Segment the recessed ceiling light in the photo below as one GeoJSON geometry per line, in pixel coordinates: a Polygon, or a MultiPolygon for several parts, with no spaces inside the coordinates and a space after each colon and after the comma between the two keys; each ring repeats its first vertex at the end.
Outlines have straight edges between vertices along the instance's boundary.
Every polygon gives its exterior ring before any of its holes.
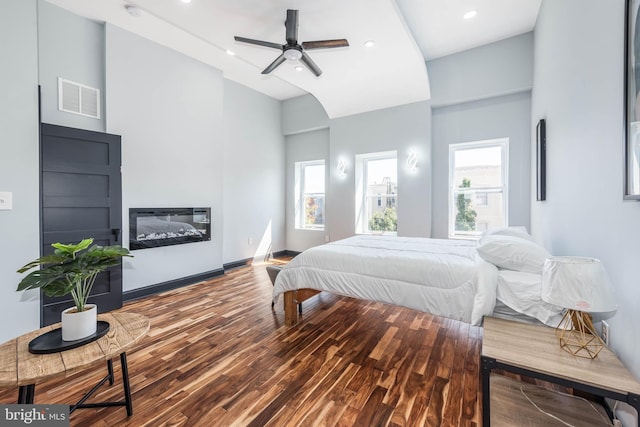
{"type": "Polygon", "coordinates": [[[230,50],[226,50],[226,54],[230,56],[234,56],[235,54],[236,53],[230,50]]]}
{"type": "Polygon", "coordinates": [[[186,4],[191,3],[192,0],[181,0],[181,2],[186,4]]]}
{"type": "Polygon", "coordinates": [[[373,40],[367,40],[367,42],[366,40],[364,44],[365,46],[366,47],[373,47],[375,45],[375,41],[373,40]]]}
{"type": "Polygon", "coordinates": [[[476,10],[472,10],[467,12],[463,15],[464,20],[465,19],[470,19],[476,16],[477,15],[477,11],[476,10]]]}
{"type": "Polygon", "coordinates": [[[304,68],[300,65],[297,65],[293,68],[297,71],[302,71],[303,69],[304,68]]]}

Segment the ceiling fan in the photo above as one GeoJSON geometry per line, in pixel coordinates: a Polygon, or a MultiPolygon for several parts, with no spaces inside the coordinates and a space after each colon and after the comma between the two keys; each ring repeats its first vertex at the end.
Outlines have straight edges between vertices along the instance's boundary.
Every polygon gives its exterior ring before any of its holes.
{"type": "Polygon", "coordinates": [[[262,74],[267,74],[271,72],[287,60],[294,61],[300,61],[313,73],[317,76],[321,75],[322,71],[306,53],[305,50],[345,47],[349,46],[348,40],[344,39],[313,41],[298,43],[298,10],[287,9],[285,25],[286,31],[286,44],[283,45],[265,41],[236,36],[234,37],[236,41],[251,44],[268,47],[281,50],[283,52],[273,62],[262,71],[262,74]]]}

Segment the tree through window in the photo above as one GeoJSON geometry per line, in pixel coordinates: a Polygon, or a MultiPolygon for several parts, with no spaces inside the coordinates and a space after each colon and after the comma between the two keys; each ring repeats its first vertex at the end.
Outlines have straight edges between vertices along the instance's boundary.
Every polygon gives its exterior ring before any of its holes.
{"type": "Polygon", "coordinates": [[[324,229],[324,211],[325,189],[325,167],[323,159],[318,161],[302,162],[296,162],[295,166],[296,182],[296,228],[319,229],[324,229]]]}
{"type": "Polygon", "coordinates": [[[356,196],[356,229],[358,233],[397,233],[397,155],[395,151],[385,152],[356,155],[356,164],[357,187],[356,196]]]}
{"type": "Polygon", "coordinates": [[[507,225],[508,139],[494,140],[450,145],[450,168],[449,191],[450,208],[449,219],[449,237],[471,237],[478,236],[489,227],[498,227],[507,225]]]}

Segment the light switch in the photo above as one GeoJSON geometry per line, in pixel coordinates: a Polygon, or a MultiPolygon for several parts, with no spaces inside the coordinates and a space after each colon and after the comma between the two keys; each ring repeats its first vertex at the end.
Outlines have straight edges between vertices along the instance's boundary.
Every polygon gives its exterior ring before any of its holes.
{"type": "Polygon", "coordinates": [[[12,208],[12,192],[0,192],[0,210],[11,210],[12,208]]]}

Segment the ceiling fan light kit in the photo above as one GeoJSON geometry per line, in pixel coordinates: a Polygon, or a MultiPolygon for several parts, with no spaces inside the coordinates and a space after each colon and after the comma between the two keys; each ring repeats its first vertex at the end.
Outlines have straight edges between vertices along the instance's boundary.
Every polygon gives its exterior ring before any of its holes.
{"type": "Polygon", "coordinates": [[[312,73],[318,77],[322,74],[322,71],[306,53],[305,50],[345,47],[349,46],[348,40],[343,39],[312,41],[298,43],[298,10],[287,9],[285,25],[286,33],[286,43],[285,45],[237,36],[233,37],[236,41],[249,44],[278,49],[282,52],[275,60],[262,71],[262,74],[268,74],[274,70],[280,65],[286,61],[299,61],[309,69],[312,73]]]}
{"type": "Polygon", "coordinates": [[[298,48],[289,48],[284,50],[283,54],[285,58],[285,59],[289,60],[294,61],[300,60],[302,56],[302,51],[297,49],[298,48]]]}

